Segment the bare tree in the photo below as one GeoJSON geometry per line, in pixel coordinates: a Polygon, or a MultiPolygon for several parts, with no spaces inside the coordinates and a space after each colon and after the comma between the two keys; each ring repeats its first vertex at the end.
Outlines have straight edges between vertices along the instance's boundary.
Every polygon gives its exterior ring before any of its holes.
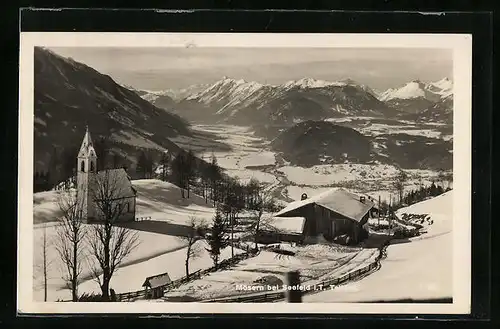
{"type": "Polygon", "coordinates": [[[259,186],[255,188],[254,193],[250,207],[249,207],[254,216],[254,222],[252,226],[254,239],[255,243],[255,250],[257,247],[257,243],[258,233],[263,221],[263,216],[265,212],[271,212],[276,210],[276,204],[274,199],[270,193],[265,190],[259,185],[259,186]]]}
{"type": "Polygon", "coordinates": [[[184,237],[188,244],[186,252],[185,266],[186,274],[186,278],[189,278],[189,264],[190,260],[197,258],[201,255],[201,249],[199,245],[195,244],[199,238],[198,231],[201,225],[200,221],[195,217],[191,215],[189,225],[189,230],[187,236],[184,237]]]}
{"type": "Polygon", "coordinates": [[[81,199],[78,198],[76,192],[69,190],[62,193],[58,201],[58,205],[62,215],[59,221],[59,225],[57,228],[57,238],[55,246],[63,265],[62,274],[63,279],[72,293],[72,301],[78,301],[78,286],[80,282],[80,278],[82,271],[82,262],[85,256],[83,243],[86,232],[85,227],[82,222],[82,217],[83,205],[81,199]]]}
{"type": "Polygon", "coordinates": [[[101,175],[96,176],[91,189],[91,197],[96,209],[96,218],[97,222],[91,226],[87,234],[90,251],[94,261],[90,263],[92,273],[94,278],[100,286],[104,300],[109,300],[109,291],[111,278],[126,256],[128,256],[137,246],[139,241],[137,233],[125,227],[119,225],[119,220],[125,210],[128,199],[123,196],[128,194],[126,190],[128,187],[122,180],[116,171],[111,171],[107,170],[101,175]]]}
{"type": "Polygon", "coordinates": [[[43,230],[42,240],[40,252],[41,259],[42,257],[41,263],[36,264],[35,269],[33,276],[34,280],[38,279],[38,275],[42,275],[42,281],[41,285],[43,286],[44,294],[44,301],[47,301],[48,287],[48,271],[52,263],[48,256],[48,248],[52,245],[52,240],[47,237],[46,226],[43,230]]]}
{"type": "Polygon", "coordinates": [[[47,253],[48,245],[46,231],[46,227],[44,227],[43,236],[43,247],[42,251],[43,255],[43,270],[44,290],[44,300],[46,303],[47,299],[47,288],[48,270],[48,266],[47,253]]]}

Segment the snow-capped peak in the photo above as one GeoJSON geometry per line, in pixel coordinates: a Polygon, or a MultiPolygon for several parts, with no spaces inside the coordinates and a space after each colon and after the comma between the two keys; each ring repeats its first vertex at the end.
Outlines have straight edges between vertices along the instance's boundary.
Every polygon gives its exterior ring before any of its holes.
{"type": "Polygon", "coordinates": [[[390,89],[385,92],[381,95],[381,100],[386,101],[393,99],[409,99],[421,97],[425,97],[425,90],[424,92],[425,86],[421,82],[417,80],[413,80],[402,87],[398,89],[390,89]]]}
{"type": "Polygon", "coordinates": [[[442,90],[451,90],[453,86],[453,84],[451,80],[448,78],[446,77],[438,81],[431,83],[434,86],[442,90]]]}
{"type": "Polygon", "coordinates": [[[443,97],[449,96],[452,92],[452,84],[451,80],[447,78],[445,78],[433,83],[425,83],[418,79],[413,80],[407,83],[403,86],[399,88],[391,88],[381,94],[379,99],[382,101],[388,101],[394,99],[404,99],[425,98],[432,101],[436,101],[443,97]]]}
{"type": "Polygon", "coordinates": [[[311,78],[302,78],[302,79],[290,81],[282,85],[286,88],[298,87],[301,88],[319,88],[333,86],[341,86],[346,85],[346,83],[340,82],[333,82],[311,78]]]}
{"type": "Polygon", "coordinates": [[[236,80],[226,76],[223,77],[223,78],[207,88],[199,92],[188,97],[187,99],[195,99],[204,102],[208,102],[225,99],[225,98],[230,99],[236,97],[236,96],[241,97],[250,94],[263,87],[265,85],[255,82],[248,82],[242,79],[236,80]]]}

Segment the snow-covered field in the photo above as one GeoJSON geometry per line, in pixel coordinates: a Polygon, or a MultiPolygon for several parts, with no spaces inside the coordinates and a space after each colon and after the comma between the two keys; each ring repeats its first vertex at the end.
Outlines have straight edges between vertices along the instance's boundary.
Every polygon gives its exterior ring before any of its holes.
{"type": "MultiPolygon", "coordinates": [[[[294,200],[299,200],[302,193],[312,196],[325,191],[333,187],[343,187],[355,193],[364,193],[376,199],[380,196],[381,201],[389,201],[392,195],[393,199],[396,192],[392,186],[395,176],[399,172],[396,167],[388,165],[343,164],[337,164],[335,165],[319,165],[308,168],[289,166],[285,166],[278,169],[293,184],[286,187],[288,196],[294,200]]],[[[429,186],[437,176],[437,173],[429,170],[405,170],[408,176],[408,180],[404,184],[405,193],[417,189],[421,186],[429,186]]]]}
{"type": "MultiPolygon", "coordinates": [[[[172,281],[178,279],[186,275],[184,266],[186,258],[187,246],[151,259],[121,268],[113,277],[110,286],[118,293],[140,290],[143,289],[142,285],[146,277],[167,272],[172,281]]],[[[213,266],[213,262],[207,250],[208,246],[204,239],[196,242],[194,246],[199,252],[198,256],[190,260],[189,269],[190,273],[209,268],[213,266]]],[[[80,286],[81,291],[98,293],[101,291],[95,281],[87,281],[80,286]]],[[[221,253],[219,261],[227,259],[231,257],[231,248],[227,246],[221,253]]],[[[233,254],[242,254],[242,250],[235,248],[233,254]]]]}
{"type": "Polygon", "coordinates": [[[378,253],[376,248],[369,249],[338,247],[331,245],[322,245],[318,244],[300,247],[282,246],[286,249],[295,252],[295,256],[288,256],[269,251],[262,251],[255,257],[245,260],[228,270],[215,272],[166,293],[165,297],[186,296],[202,300],[232,296],[255,292],[256,291],[237,289],[242,286],[248,287],[252,286],[258,289],[263,286],[276,284],[281,285],[286,282],[285,277],[287,272],[293,270],[299,270],[301,274],[301,280],[304,285],[313,284],[354,271],[373,262],[378,253]]]}
{"type": "Polygon", "coordinates": [[[338,287],[331,291],[326,291],[315,294],[307,295],[303,297],[304,302],[364,302],[385,300],[443,298],[452,298],[452,287],[453,283],[452,268],[452,190],[438,197],[400,209],[397,213],[429,214],[433,220],[433,224],[426,228],[427,233],[415,238],[410,239],[410,242],[391,244],[387,249],[387,258],[381,261],[381,269],[361,280],[338,287]]]}
{"type": "MultiPolygon", "coordinates": [[[[210,201],[208,205],[203,198],[192,193],[189,199],[182,199],[179,188],[172,184],[157,180],[136,180],[132,182],[138,192],[136,217],[149,219],[137,222],[132,225],[139,236],[139,245],[128,258],[124,259],[123,269],[119,269],[111,284],[117,293],[141,289],[142,282],[138,282],[149,276],[172,270],[172,274],[175,279],[177,271],[183,272],[183,266],[179,266],[179,257],[185,252],[184,247],[187,243],[175,235],[179,235],[179,228],[189,223],[190,217],[194,216],[201,222],[210,222],[215,212],[210,201]],[[175,270],[173,266],[168,264],[176,264],[175,270]],[[154,233],[150,230],[159,231],[154,233]]],[[[42,261],[41,249],[43,233],[45,226],[48,241],[55,241],[56,235],[57,223],[53,222],[59,215],[58,205],[59,191],[53,191],[34,193],[34,223],[48,222],[49,223],[35,225],[34,234],[34,270],[37,278],[33,282],[35,298],[43,301],[43,287],[41,283],[40,265],[42,261]]],[[[70,297],[69,291],[62,289],[64,283],[61,277],[61,265],[54,243],[48,247],[49,269],[49,289],[48,296],[49,300],[66,299],[70,297]]],[[[98,291],[99,287],[94,281],[86,280],[80,287],[81,292],[87,292],[98,291]]],[[[202,268],[206,268],[207,262],[207,254],[193,262],[193,271],[202,268]]],[[[82,277],[87,279],[90,273],[87,265],[82,277]]]]}
{"type": "Polygon", "coordinates": [[[288,180],[298,185],[307,185],[312,186],[317,185],[321,186],[334,184],[347,181],[360,180],[380,179],[382,178],[389,179],[393,177],[398,173],[398,169],[396,167],[389,165],[377,165],[355,164],[335,164],[333,165],[318,165],[308,168],[289,166],[285,166],[278,169],[281,172],[286,175],[288,180]]]}
{"type": "Polygon", "coordinates": [[[230,176],[234,178],[238,178],[239,181],[244,184],[249,182],[252,179],[257,179],[259,182],[267,184],[273,184],[277,182],[277,180],[275,176],[269,173],[264,172],[256,170],[242,169],[230,169],[225,172],[230,176]]]}
{"type": "Polygon", "coordinates": [[[215,214],[215,210],[210,202],[206,203],[203,197],[190,193],[190,199],[182,199],[180,189],[176,186],[170,183],[152,179],[136,180],[132,181],[133,185],[137,191],[137,204],[136,217],[149,217],[154,221],[158,221],[181,225],[187,225],[191,217],[195,217],[200,221],[205,222],[211,220],[215,214]]]}
{"type": "Polygon", "coordinates": [[[422,136],[430,138],[442,138],[443,136],[441,132],[437,130],[433,129],[422,129],[417,126],[411,125],[398,125],[376,124],[371,124],[364,127],[357,129],[363,134],[369,136],[376,136],[384,134],[404,134],[416,136],[422,136]]]}
{"type": "MultiPolygon", "coordinates": [[[[43,235],[45,226],[48,248],[47,246],[48,291],[47,295],[49,301],[55,301],[58,299],[70,299],[71,295],[70,291],[64,288],[64,281],[62,278],[64,263],[61,261],[56,249],[57,241],[57,225],[50,224],[46,225],[36,225],[33,231],[34,235],[34,252],[33,256],[34,260],[33,268],[34,274],[33,287],[34,299],[38,301],[43,301],[44,296],[43,277],[42,271],[43,261],[43,235]]],[[[138,263],[147,261],[151,262],[156,258],[173,251],[183,248],[186,244],[183,240],[177,237],[162,234],[158,234],[142,231],[136,231],[138,235],[139,244],[135,250],[124,260],[123,265],[138,263]]],[[[80,293],[87,292],[86,288],[96,286],[91,290],[98,289],[98,285],[94,281],[82,283],[80,289],[80,293]]],[[[82,267],[82,279],[90,280],[90,271],[85,260],[82,267]]],[[[130,285],[135,287],[134,279],[139,281],[147,276],[157,274],[145,271],[142,275],[131,280],[130,285]]],[[[112,287],[114,286],[114,282],[112,278],[112,287]]],[[[122,269],[118,269],[118,274],[122,269]]]]}

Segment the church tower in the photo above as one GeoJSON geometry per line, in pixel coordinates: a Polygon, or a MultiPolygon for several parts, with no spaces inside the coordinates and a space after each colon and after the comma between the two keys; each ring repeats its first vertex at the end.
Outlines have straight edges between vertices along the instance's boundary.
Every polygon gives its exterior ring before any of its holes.
{"type": "Polygon", "coordinates": [[[95,217],[95,210],[90,195],[92,186],[91,185],[95,178],[97,171],[97,157],[87,125],[86,130],[77,158],[77,192],[78,202],[82,207],[82,215],[84,222],[95,217]]]}

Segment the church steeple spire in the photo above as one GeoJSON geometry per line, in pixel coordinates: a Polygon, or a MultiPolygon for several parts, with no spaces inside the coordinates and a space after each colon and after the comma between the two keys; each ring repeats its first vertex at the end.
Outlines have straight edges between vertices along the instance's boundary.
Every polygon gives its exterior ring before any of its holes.
{"type": "Polygon", "coordinates": [[[83,218],[88,218],[94,216],[93,208],[90,195],[92,189],[93,179],[97,173],[97,157],[89,131],[88,126],[86,126],[85,134],[78,154],[77,161],[77,195],[82,206],[82,214],[83,218]]]}
{"type": "Polygon", "coordinates": [[[92,151],[95,157],[95,152],[89,130],[87,124],[85,134],[82,142],[78,156],[79,157],[85,157],[91,155],[92,151]]]}
{"type": "Polygon", "coordinates": [[[79,151],[78,156],[78,160],[79,172],[92,172],[96,171],[97,156],[93,144],[88,127],[86,125],[86,131],[79,151]]]}

